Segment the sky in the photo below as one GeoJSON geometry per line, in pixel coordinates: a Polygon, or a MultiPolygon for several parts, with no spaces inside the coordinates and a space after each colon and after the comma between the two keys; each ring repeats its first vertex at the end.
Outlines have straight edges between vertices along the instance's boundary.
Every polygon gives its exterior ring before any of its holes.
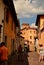
{"type": "Polygon", "coordinates": [[[30,25],[35,24],[36,20],[37,14],[44,14],[44,0],[13,0],[14,2],[15,7],[18,19],[20,20],[20,25],[23,23],[29,23],[30,25]]]}

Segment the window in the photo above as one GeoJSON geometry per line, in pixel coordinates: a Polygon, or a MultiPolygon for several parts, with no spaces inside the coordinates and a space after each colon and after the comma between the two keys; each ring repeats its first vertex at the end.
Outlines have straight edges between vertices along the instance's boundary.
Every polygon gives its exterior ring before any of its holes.
{"type": "Polygon", "coordinates": [[[2,23],[4,23],[4,20],[2,18],[2,23]]]}
{"type": "Polygon", "coordinates": [[[5,17],[4,15],[6,22],[8,22],[9,16],[9,9],[8,8],[4,8],[4,13],[5,17]]]}
{"type": "Polygon", "coordinates": [[[34,32],[35,34],[35,31],[34,32]]]}
{"type": "Polygon", "coordinates": [[[32,44],[32,41],[30,41],[30,44],[32,44]]]}
{"type": "Polygon", "coordinates": [[[32,39],[32,36],[30,36],[30,39],[32,39]]]}
{"type": "Polygon", "coordinates": [[[32,33],[32,31],[29,32],[32,33]]]}

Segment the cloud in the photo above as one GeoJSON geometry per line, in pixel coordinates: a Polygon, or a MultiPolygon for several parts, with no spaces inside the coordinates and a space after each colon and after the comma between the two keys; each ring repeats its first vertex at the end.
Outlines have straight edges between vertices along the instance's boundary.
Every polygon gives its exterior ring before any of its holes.
{"type": "Polygon", "coordinates": [[[27,14],[29,13],[22,13],[18,15],[18,17],[23,18],[32,18],[34,16],[27,14]]]}
{"type": "Polygon", "coordinates": [[[30,26],[30,27],[35,28],[36,28],[38,27],[34,24],[36,23],[32,23],[30,26]]]}
{"type": "Polygon", "coordinates": [[[31,17],[31,15],[34,15],[40,13],[44,13],[44,0],[32,0],[31,4],[30,1],[31,0],[27,1],[29,0],[24,1],[26,0],[18,0],[14,1],[14,3],[18,17],[31,17]]]}

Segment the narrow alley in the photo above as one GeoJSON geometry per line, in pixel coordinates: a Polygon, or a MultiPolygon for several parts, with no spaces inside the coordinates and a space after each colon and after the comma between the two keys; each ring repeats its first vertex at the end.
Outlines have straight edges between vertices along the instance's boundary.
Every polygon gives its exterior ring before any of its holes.
{"type": "Polygon", "coordinates": [[[15,55],[11,56],[11,58],[9,59],[12,59],[8,61],[8,65],[44,65],[44,61],[39,62],[39,54],[38,56],[37,52],[29,52],[27,56],[27,54],[23,54],[22,59],[23,60],[18,60],[17,56],[15,55]]]}
{"type": "Polygon", "coordinates": [[[40,62],[39,61],[39,53],[40,55],[40,60],[44,58],[43,55],[44,57],[44,5],[43,7],[44,3],[44,0],[0,0],[0,65],[44,65],[44,60],[40,62]]]}

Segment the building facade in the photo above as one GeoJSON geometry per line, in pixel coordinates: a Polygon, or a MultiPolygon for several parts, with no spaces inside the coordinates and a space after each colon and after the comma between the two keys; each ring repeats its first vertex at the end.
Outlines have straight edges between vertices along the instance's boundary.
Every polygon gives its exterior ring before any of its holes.
{"type": "Polygon", "coordinates": [[[0,44],[3,40],[3,25],[4,15],[4,11],[5,5],[3,4],[3,0],[0,0],[0,44]]]}
{"type": "MultiPolygon", "coordinates": [[[[35,51],[35,37],[37,37],[37,32],[36,28],[32,28],[28,25],[29,26],[21,29],[22,35],[24,37],[25,43],[29,45],[30,52],[31,51],[35,51]]],[[[25,25],[24,24],[24,26],[25,26],[25,25]]]]}
{"type": "MultiPolygon", "coordinates": [[[[2,21],[3,27],[2,25],[3,29],[3,32],[0,33],[4,33],[2,35],[3,40],[1,41],[4,41],[6,46],[7,46],[9,51],[9,55],[15,51],[16,47],[16,42],[15,44],[16,40],[15,42],[16,38],[16,34],[17,36],[16,31],[17,26],[19,29],[19,24],[16,13],[13,2],[13,0],[0,0],[1,4],[1,11],[0,9],[1,16],[0,17],[1,17],[0,21],[2,21]],[[2,9],[2,7],[3,7],[3,8],[2,9]],[[1,14],[1,12],[2,12],[2,13],[1,14]]],[[[0,25],[0,27],[1,27],[1,26],[0,25]]]]}
{"type": "Polygon", "coordinates": [[[38,47],[39,49],[39,45],[42,44],[44,48],[44,14],[40,14],[42,15],[37,15],[36,25],[38,26],[38,47]]]}
{"type": "Polygon", "coordinates": [[[17,26],[16,27],[16,38],[15,39],[16,49],[18,52],[18,48],[20,44],[20,36],[19,38],[20,34],[20,21],[18,20],[19,25],[17,26]]]}

